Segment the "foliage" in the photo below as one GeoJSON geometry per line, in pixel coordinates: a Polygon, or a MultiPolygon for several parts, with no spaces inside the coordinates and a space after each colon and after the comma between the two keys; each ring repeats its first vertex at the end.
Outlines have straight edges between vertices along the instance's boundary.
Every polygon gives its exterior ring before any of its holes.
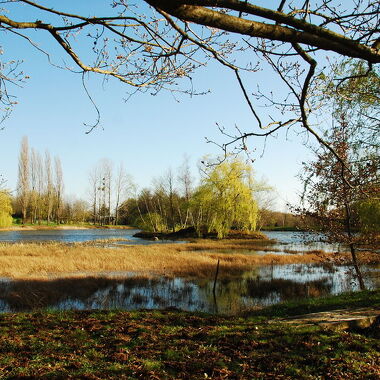
{"type": "Polygon", "coordinates": [[[0,190],[0,228],[3,227],[8,227],[12,225],[12,211],[11,198],[9,194],[6,191],[0,190]]]}
{"type": "Polygon", "coordinates": [[[380,199],[378,198],[376,199],[371,199],[365,200],[356,205],[357,210],[359,219],[360,226],[360,230],[366,233],[371,232],[376,234],[380,233],[380,199]]]}
{"type": "Polygon", "coordinates": [[[368,243],[372,236],[371,232],[372,228],[366,228],[367,223],[372,224],[371,220],[375,218],[376,206],[372,209],[370,205],[378,205],[380,158],[372,155],[368,155],[366,150],[358,150],[351,140],[356,137],[352,132],[348,123],[341,121],[340,125],[335,127],[329,140],[334,149],[344,161],[340,161],[329,151],[318,152],[314,161],[304,165],[304,175],[305,187],[304,200],[306,208],[306,214],[315,218],[320,221],[320,225],[332,241],[349,244],[368,243]],[[355,234],[359,229],[361,234],[355,234]],[[363,224],[363,230],[359,227],[363,224]]]}
{"type": "Polygon", "coordinates": [[[145,214],[145,218],[141,217],[137,217],[134,222],[133,225],[145,231],[158,232],[166,231],[168,230],[168,226],[167,225],[163,220],[163,219],[160,214],[156,213],[150,213],[146,215],[145,214]]]}
{"type": "Polygon", "coordinates": [[[200,186],[195,192],[192,201],[193,213],[197,215],[196,226],[199,232],[205,227],[209,233],[211,231],[216,231],[219,238],[224,237],[228,232],[232,228],[251,231],[255,230],[258,217],[258,207],[254,197],[254,182],[252,168],[238,159],[232,159],[230,158],[217,166],[208,168],[200,186]]]}
{"type": "Polygon", "coordinates": [[[365,286],[357,259],[357,249],[359,245],[374,244],[378,239],[379,230],[374,229],[370,222],[373,217],[372,211],[365,207],[368,201],[379,199],[380,190],[379,183],[380,157],[370,153],[368,148],[363,149],[355,143],[357,137],[355,120],[352,129],[351,124],[342,117],[338,125],[334,127],[328,140],[333,150],[322,150],[317,152],[315,160],[304,165],[304,181],[305,185],[304,200],[304,208],[299,211],[303,214],[316,220],[331,242],[345,243],[350,248],[353,264],[362,290],[365,286]]]}
{"type": "Polygon", "coordinates": [[[379,116],[380,108],[380,74],[378,69],[370,70],[364,66],[362,62],[355,60],[347,60],[335,66],[333,74],[329,79],[324,78],[325,84],[323,97],[330,102],[329,106],[333,120],[331,130],[325,134],[325,139],[329,145],[330,149],[317,149],[314,161],[304,164],[304,177],[305,191],[304,196],[308,210],[307,215],[313,216],[320,221],[320,225],[328,234],[331,240],[349,244],[354,257],[355,244],[368,243],[376,239],[379,232],[380,162],[379,154],[380,144],[378,137],[380,122],[379,116]]]}
{"type": "Polygon", "coordinates": [[[330,76],[325,78],[325,84],[321,88],[322,90],[320,99],[331,112],[333,117],[339,121],[344,114],[345,119],[350,121],[352,131],[351,142],[358,149],[368,148],[378,154],[379,144],[378,133],[380,126],[380,69],[375,67],[371,71],[359,60],[346,60],[335,65],[330,76]]]}

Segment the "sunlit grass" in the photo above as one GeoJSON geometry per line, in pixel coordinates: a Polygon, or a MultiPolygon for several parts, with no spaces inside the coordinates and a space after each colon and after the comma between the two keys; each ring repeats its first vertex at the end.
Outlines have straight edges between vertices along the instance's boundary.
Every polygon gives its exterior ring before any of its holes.
{"type": "MultiPolygon", "coordinates": [[[[243,270],[248,270],[257,265],[301,263],[349,262],[349,254],[342,254],[318,252],[308,252],[303,255],[268,253],[264,255],[247,255],[240,253],[247,249],[263,250],[256,243],[240,240],[217,241],[206,240],[184,244],[161,244],[145,246],[126,246],[119,248],[103,248],[79,244],[69,245],[61,243],[22,243],[14,244],[0,243],[0,277],[5,277],[17,279],[28,278],[46,278],[52,275],[61,276],[81,276],[112,271],[125,271],[159,275],[193,277],[208,277],[214,272],[218,258],[223,269],[220,274],[227,275],[238,273],[243,270]],[[218,250],[233,249],[235,253],[218,253],[218,250]]],[[[363,259],[369,260],[370,256],[365,255],[363,259]]]]}

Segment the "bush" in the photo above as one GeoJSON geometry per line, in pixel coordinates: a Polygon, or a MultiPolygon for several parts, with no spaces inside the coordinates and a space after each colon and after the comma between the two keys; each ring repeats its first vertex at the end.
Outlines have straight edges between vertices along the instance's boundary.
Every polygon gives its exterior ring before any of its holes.
{"type": "Polygon", "coordinates": [[[8,227],[12,225],[12,220],[13,222],[12,216],[12,212],[11,199],[8,193],[4,191],[0,191],[0,228],[8,227]]]}

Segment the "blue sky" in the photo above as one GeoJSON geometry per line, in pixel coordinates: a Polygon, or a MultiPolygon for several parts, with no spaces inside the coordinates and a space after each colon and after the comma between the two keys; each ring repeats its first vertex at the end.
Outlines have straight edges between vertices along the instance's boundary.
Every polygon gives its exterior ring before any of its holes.
{"type": "MultiPolygon", "coordinates": [[[[52,156],[58,155],[62,162],[66,193],[82,198],[87,198],[88,173],[98,160],[105,157],[117,164],[123,162],[127,171],[140,187],[149,186],[153,177],[161,176],[170,166],[173,170],[182,164],[184,154],[190,156],[193,173],[197,174],[196,163],[204,155],[221,153],[218,148],[205,142],[205,137],[222,143],[223,138],[217,129],[216,123],[232,129],[235,124],[247,131],[254,121],[232,74],[214,63],[193,74],[194,88],[201,90],[211,90],[210,94],[196,97],[180,96],[178,103],[169,92],[162,92],[155,96],[147,94],[137,94],[127,102],[123,100],[130,89],[115,80],[103,84],[102,78],[90,74],[86,81],[87,86],[101,113],[101,125],[88,135],[83,123],[92,123],[96,118],[96,114],[82,87],[81,76],[49,66],[45,56],[20,39],[2,35],[1,42],[6,58],[23,58],[23,70],[31,77],[22,89],[15,89],[19,103],[10,118],[3,124],[4,130],[0,131],[0,147],[2,154],[0,171],[8,181],[8,187],[14,189],[16,185],[19,148],[22,136],[28,136],[30,146],[43,153],[47,148],[52,156]]],[[[258,178],[265,177],[270,184],[275,187],[279,195],[277,209],[283,210],[286,201],[296,202],[301,186],[295,177],[299,170],[301,161],[307,159],[309,152],[302,146],[302,139],[292,132],[285,136],[285,131],[276,138],[268,138],[263,158],[261,156],[263,140],[250,140],[249,148],[256,148],[254,167],[258,178]]],[[[271,73],[264,71],[249,79],[251,87],[257,82],[269,82],[274,88],[278,79],[271,73]]],[[[56,62],[60,62],[60,52],[49,38],[37,36],[38,43],[52,49],[56,62]]],[[[22,12],[17,15],[19,19],[33,17],[22,12]]]]}

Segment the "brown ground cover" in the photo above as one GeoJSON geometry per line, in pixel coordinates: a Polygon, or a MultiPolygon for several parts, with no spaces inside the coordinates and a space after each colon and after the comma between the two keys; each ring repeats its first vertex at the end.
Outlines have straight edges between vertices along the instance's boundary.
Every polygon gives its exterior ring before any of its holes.
{"type": "MultiPolygon", "coordinates": [[[[222,268],[221,275],[230,275],[244,270],[248,270],[257,265],[301,263],[332,263],[345,264],[350,262],[350,253],[328,253],[321,251],[313,251],[302,254],[283,254],[279,255],[274,252],[269,252],[264,255],[247,254],[239,253],[248,249],[253,250],[271,249],[262,242],[240,239],[223,241],[207,240],[199,240],[194,242],[182,244],[154,244],[147,246],[123,246],[119,248],[104,248],[83,244],[70,245],[59,243],[28,243],[12,244],[4,243],[0,244],[0,277],[7,277],[16,279],[33,278],[47,278],[52,275],[65,277],[70,276],[86,276],[109,271],[131,271],[147,274],[190,277],[209,277],[210,273],[214,273],[216,264],[219,259],[222,268]],[[229,249],[235,253],[220,253],[229,249]]],[[[374,263],[380,261],[379,255],[362,252],[359,259],[364,263],[374,263]]]]}

